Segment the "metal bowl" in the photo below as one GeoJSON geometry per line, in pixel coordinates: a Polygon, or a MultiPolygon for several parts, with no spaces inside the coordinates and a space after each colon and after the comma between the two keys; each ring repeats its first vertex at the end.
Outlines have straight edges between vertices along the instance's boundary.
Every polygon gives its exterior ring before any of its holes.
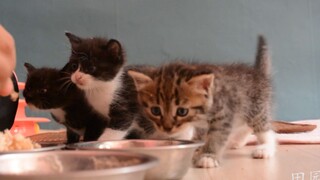
{"type": "Polygon", "coordinates": [[[91,179],[100,180],[104,179],[113,180],[125,180],[129,179],[140,180],[144,179],[146,170],[156,165],[157,161],[154,157],[129,152],[101,151],[52,151],[48,152],[26,153],[0,155],[0,179],[11,180],[16,180],[20,179],[29,180],[57,180],[55,179],[64,180],[76,180],[91,179]]]}
{"type": "Polygon", "coordinates": [[[0,151],[0,155],[5,154],[21,153],[26,153],[41,152],[47,151],[60,150],[66,147],[66,145],[51,145],[53,146],[49,146],[38,148],[33,149],[29,150],[20,150],[4,151],[0,151]]]}
{"type": "Polygon", "coordinates": [[[96,149],[105,150],[126,150],[145,154],[157,157],[160,161],[159,165],[147,171],[146,179],[181,179],[187,172],[192,163],[193,154],[196,149],[204,144],[203,142],[199,142],[180,140],[121,140],[117,141],[107,141],[97,142],[99,141],[91,142],[87,142],[74,144],[66,147],[71,149],[90,150],[96,149]]]}

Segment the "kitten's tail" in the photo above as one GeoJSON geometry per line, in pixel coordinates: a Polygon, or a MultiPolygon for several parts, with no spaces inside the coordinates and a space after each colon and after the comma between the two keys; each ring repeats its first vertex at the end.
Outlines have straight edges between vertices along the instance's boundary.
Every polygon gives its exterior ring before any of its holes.
{"type": "Polygon", "coordinates": [[[265,75],[268,76],[271,74],[271,58],[268,49],[265,37],[263,35],[259,35],[258,38],[257,50],[256,55],[255,68],[265,75]]]}

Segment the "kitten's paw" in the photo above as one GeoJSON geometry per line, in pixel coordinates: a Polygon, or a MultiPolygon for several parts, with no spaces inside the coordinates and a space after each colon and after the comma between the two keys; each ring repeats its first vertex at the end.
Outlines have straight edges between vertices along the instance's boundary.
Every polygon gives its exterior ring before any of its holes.
{"type": "Polygon", "coordinates": [[[269,158],[275,155],[277,145],[275,136],[273,131],[269,131],[265,132],[256,134],[258,139],[258,141],[262,142],[263,144],[260,145],[253,151],[252,156],[253,158],[262,159],[264,159],[269,158]]]}
{"type": "Polygon", "coordinates": [[[202,154],[199,158],[199,159],[195,161],[195,166],[201,168],[210,168],[219,167],[219,162],[215,156],[216,155],[208,154],[202,154]]]}
{"type": "Polygon", "coordinates": [[[252,157],[258,159],[265,159],[273,157],[275,153],[275,148],[271,147],[267,147],[264,145],[262,145],[258,147],[252,152],[252,157]]]}

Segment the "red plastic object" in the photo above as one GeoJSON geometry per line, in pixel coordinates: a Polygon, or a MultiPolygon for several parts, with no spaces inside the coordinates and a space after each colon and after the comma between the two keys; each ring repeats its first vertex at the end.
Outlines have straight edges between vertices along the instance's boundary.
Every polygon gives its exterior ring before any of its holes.
{"type": "MultiPolygon", "coordinates": [[[[36,123],[41,122],[49,122],[50,120],[46,118],[38,117],[27,117],[25,113],[25,108],[27,105],[24,99],[19,99],[18,108],[16,114],[15,120],[13,125],[11,129],[10,130],[12,134],[16,134],[19,133],[25,136],[29,136],[35,134],[39,132],[39,125],[36,123]]],[[[25,84],[20,82],[18,84],[20,90],[23,90],[25,86],[25,84]]]]}

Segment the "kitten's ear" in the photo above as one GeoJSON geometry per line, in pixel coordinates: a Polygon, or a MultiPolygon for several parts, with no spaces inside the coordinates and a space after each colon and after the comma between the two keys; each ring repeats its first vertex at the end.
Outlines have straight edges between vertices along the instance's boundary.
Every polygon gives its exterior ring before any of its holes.
{"type": "Polygon", "coordinates": [[[203,74],[201,75],[195,76],[190,79],[187,83],[189,86],[198,92],[203,93],[203,92],[207,93],[212,86],[213,86],[214,74],[203,74]]]}
{"type": "Polygon", "coordinates": [[[153,80],[148,76],[142,73],[130,70],[129,69],[128,74],[133,78],[137,91],[139,91],[145,87],[147,85],[153,82],[153,80]]]}
{"type": "Polygon", "coordinates": [[[113,57],[118,58],[121,56],[122,56],[122,47],[119,41],[115,40],[116,39],[112,39],[108,41],[107,45],[102,47],[104,49],[108,51],[108,53],[110,53],[113,57]]]}
{"type": "Polygon", "coordinates": [[[78,44],[82,42],[82,38],[79,37],[69,32],[65,32],[65,34],[68,38],[72,46],[73,47],[78,44]]]}
{"type": "Polygon", "coordinates": [[[29,63],[24,63],[24,65],[28,72],[29,73],[33,72],[33,71],[37,69],[32,65],[29,63]]]}

